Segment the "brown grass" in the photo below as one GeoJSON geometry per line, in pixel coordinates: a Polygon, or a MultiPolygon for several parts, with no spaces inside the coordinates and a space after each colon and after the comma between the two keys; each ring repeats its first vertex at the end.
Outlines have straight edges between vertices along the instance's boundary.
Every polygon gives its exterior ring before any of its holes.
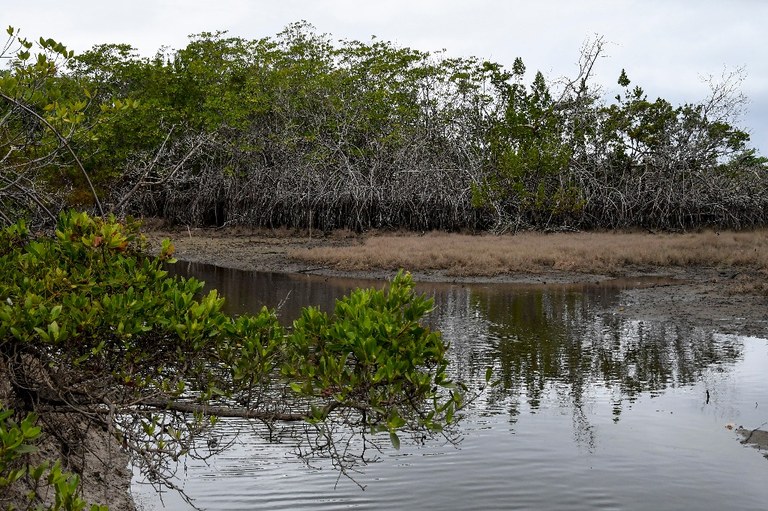
{"type": "Polygon", "coordinates": [[[747,267],[765,272],[768,267],[768,229],[745,232],[710,232],[670,234],[595,232],[546,234],[540,233],[526,233],[505,236],[434,233],[423,235],[377,235],[367,238],[363,244],[355,246],[325,247],[290,250],[288,256],[310,263],[331,266],[343,270],[364,270],[405,268],[412,271],[441,270],[452,276],[487,276],[520,272],[537,273],[555,270],[571,272],[605,274],[617,273],[631,266],[652,267],[747,267]]]}

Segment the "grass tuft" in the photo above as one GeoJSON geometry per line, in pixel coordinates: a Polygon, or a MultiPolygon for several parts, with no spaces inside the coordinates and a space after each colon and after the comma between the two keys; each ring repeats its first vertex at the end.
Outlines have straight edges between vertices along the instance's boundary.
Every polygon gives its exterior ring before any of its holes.
{"type": "Polygon", "coordinates": [[[555,270],[582,273],[609,274],[621,272],[628,267],[747,267],[768,272],[768,229],[740,232],[705,232],[678,234],[661,234],[614,232],[592,232],[548,234],[531,232],[500,236],[433,233],[422,235],[372,235],[359,245],[289,250],[289,257],[317,265],[332,266],[341,270],[393,270],[404,268],[413,271],[441,270],[452,276],[489,276],[512,273],[540,273],[555,270]]]}

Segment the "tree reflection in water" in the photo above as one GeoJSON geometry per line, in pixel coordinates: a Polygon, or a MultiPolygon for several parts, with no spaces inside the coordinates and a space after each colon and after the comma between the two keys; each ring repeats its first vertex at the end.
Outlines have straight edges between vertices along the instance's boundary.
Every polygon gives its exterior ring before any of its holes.
{"type": "Polygon", "coordinates": [[[501,384],[490,389],[477,405],[489,414],[506,410],[514,424],[523,409],[535,414],[544,408],[571,409],[576,441],[592,451],[595,445],[594,430],[585,411],[596,391],[609,395],[614,423],[618,422],[624,409],[643,394],[658,395],[668,388],[692,385],[700,379],[704,371],[714,365],[734,363],[742,356],[741,342],[684,323],[662,323],[628,319],[619,313],[620,286],[601,285],[597,286],[478,286],[470,288],[454,287],[434,290],[437,305],[432,321],[452,343],[455,378],[481,385],[486,366],[494,367],[494,379],[499,379],[501,384]]]}
{"type": "MultiPolygon", "coordinates": [[[[571,412],[576,441],[590,450],[595,446],[594,429],[588,417],[596,415],[589,409],[597,399],[609,399],[612,421],[619,422],[625,409],[643,394],[658,395],[670,387],[690,386],[697,382],[708,368],[734,363],[741,358],[743,346],[737,338],[717,335],[684,322],[662,323],[632,319],[621,314],[619,298],[622,287],[644,285],[636,282],[557,286],[421,284],[420,290],[435,297],[435,309],[430,318],[433,327],[440,329],[451,346],[453,377],[475,388],[483,385],[486,367],[491,366],[501,384],[488,390],[473,404],[479,414],[507,413],[514,424],[522,412],[537,413],[550,408],[571,412]]],[[[295,318],[304,305],[313,304],[331,312],[335,300],[356,287],[381,287],[381,282],[281,274],[246,272],[184,262],[170,269],[175,273],[197,275],[228,298],[227,309],[232,313],[258,310],[263,304],[273,308],[282,303],[281,315],[285,318],[295,318]]]]}

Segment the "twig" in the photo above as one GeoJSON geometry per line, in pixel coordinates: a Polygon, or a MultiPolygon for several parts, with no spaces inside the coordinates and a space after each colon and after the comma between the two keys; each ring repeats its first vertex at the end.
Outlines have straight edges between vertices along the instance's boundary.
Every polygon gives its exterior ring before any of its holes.
{"type": "Polygon", "coordinates": [[[58,130],[49,123],[46,119],[30,108],[21,102],[1,92],[0,97],[12,104],[17,106],[36,118],[48,127],[60,142],[65,146],[72,156],[75,162],[85,178],[89,186],[100,215],[104,217],[104,211],[94,186],[88,174],[77,155],[67,140],[60,134],[58,130]]]}

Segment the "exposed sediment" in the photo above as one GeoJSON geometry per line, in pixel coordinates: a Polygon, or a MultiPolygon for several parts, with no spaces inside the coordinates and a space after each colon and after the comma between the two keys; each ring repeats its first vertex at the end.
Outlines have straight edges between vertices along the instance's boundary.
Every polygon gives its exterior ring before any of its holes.
{"type": "MultiPolygon", "coordinates": [[[[384,267],[366,259],[365,245],[370,236],[360,236],[345,232],[313,237],[286,232],[264,232],[240,230],[154,230],[148,234],[152,247],[158,247],[160,239],[169,238],[174,242],[177,259],[251,271],[318,274],[326,276],[377,279],[391,278],[401,266],[410,271],[419,282],[555,284],[603,282],[613,279],[624,279],[620,306],[614,313],[637,319],[668,320],[709,328],[724,333],[759,336],[768,336],[766,274],[759,260],[746,257],[762,257],[750,243],[762,246],[766,237],[763,233],[747,234],[736,246],[740,252],[718,258],[717,254],[694,254],[695,246],[683,246],[659,264],[636,264],[628,254],[624,263],[605,255],[605,246],[597,244],[588,233],[584,232],[581,257],[592,266],[586,267],[574,260],[570,266],[551,262],[551,258],[541,257],[539,263],[508,271],[487,272],[484,267],[473,270],[470,253],[459,268],[443,260],[430,268],[429,257],[414,268],[406,264],[387,263],[384,267]],[[336,250],[334,257],[314,258],[312,252],[336,250]],[[643,277],[658,277],[650,282],[643,277]]],[[[428,252],[435,239],[430,236],[405,235],[414,252],[428,252]]],[[[648,255],[639,262],[650,260],[660,250],[642,236],[633,242],[648,255]]],[[[711,248],[712,239],[719,240],[720,234],[703,235],[700,244],[711,248]]],[[[558,233],[544,238],[546,243],[558,244],[558,233]]],[[[615,243],[627,245],[619,238],[636,234],[615,234],[615,243]]],[[[483,237],[467,237],[471,241],[484,242],[483,237]]],[[[508,237],[523,244],[525,238],[508,237]]],[[[508,244],[503,250],[514,250],[514,244],[508,244]]],[[[736,252],[737,248],[727,246],[725,250],[736,252]]],[[[543,244],[539,250],[547,250],[543,244]]]]}

